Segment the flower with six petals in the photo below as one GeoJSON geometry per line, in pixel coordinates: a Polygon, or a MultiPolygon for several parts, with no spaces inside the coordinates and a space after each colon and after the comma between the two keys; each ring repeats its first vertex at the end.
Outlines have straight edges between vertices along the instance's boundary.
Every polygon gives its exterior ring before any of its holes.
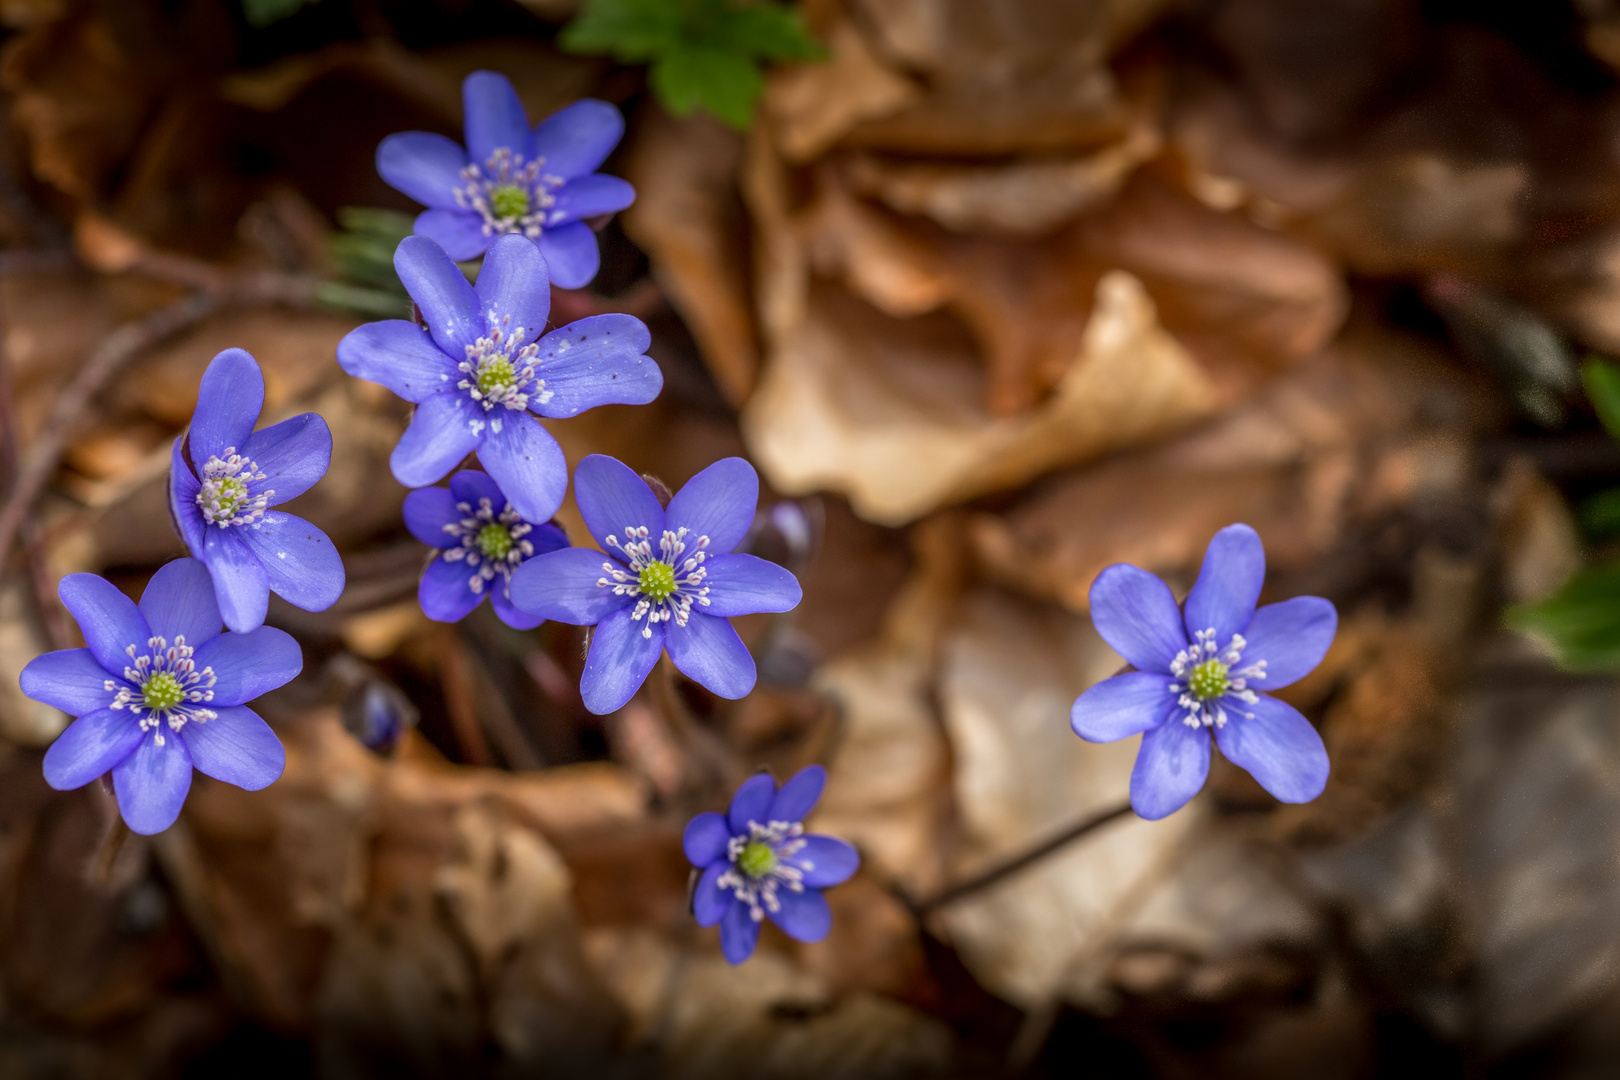
{"type": "Polygon", "coordinates": [[[1335,636],[1338,615],[1329,600],[1305,596],[1255,609],[1265,575],[1264,549],[1256,531],[1237,523],[1220,530],[1211,541],[1198,578],[1181,610],[1163,580],[1128,563],[1112,565],[1099,574],[1090,591],[1091,616],[1098,632],[1135,670],[1109,678],[1082,693],[1071,709],[1071,727],[1085,740],[1104,743],[1143,734],[1130,786],[1131,804],[1142,818],[1159,819],[1179,809],[1203,787],[1210,765],[1210,734],[1226,758],[1251,773],[1267,791],[1283,802],[1306,803],[1322,793],[1330,769],[1326,750],[1316,729],[1294,708],[1259,691],[1280,689],[1302,678],[1319,664],[1335,636]]]}
{"type": "Polygon", "coordinates": [[[525,112],[509,79],[497,73],[479,70],[463,81],[466,148],[441,135],[411,131],[388,136],[377,148],[377,169],[386,183],[430,208],[416,219],[415,234],[435,240],[457,262],[481,256],[498,237],[515,233],[539,245],[555,283],[564,288],[583,288],[596,274],[599,264],[598,240],[585,220],[627,208],[636,196],[629,182],[595,172],[622,137],[625,123],[617,109],[603,101],[586,99],[567,106],[530,130],[525,112]]]}
{"type": "Polygon", "coordinates": [[[819,799],[826,782],[826,771],[814,764],[801,770],[778,789],[768,772],[754,775],[739,788],[726,814],[701,813],[688,824],[683,837],[684,854],[701,873],[693,893],[692,909],[699,926],[719,925],[723,955],[732,964],[740,964],[754,952],[762,921],[767,917],[791,937],[802,942],[821,941],[831,929],[831,912],[820,890],[846,882],[859,867],[859,857],[852,845],[832,837],[805,833],[802,822],[819,799]]]}
{"type": "Polygon", "coordinates": [[[207,568],[190,558],[169,562],[152,577],[138,606],[103,577],[73,573],[62,580],[58,594],[80,625],[88,647],[46,653],[29,662],[19,679],[24,694],[78,717],[48,749],[43,762],[46,781],[58,791],[78,788],[111,771],[120,814],[135,832],[149,835],[166,829],[177,817],[189,790],[193,770],[252,791],[262,789],[281,775],[286,757],[278,737],[245,703],[290,681],[303,663],[298,644],[282,630],[263,626],[246,633],[221,632],[222,618],[207,568]]]}
{"type": "Polygon", "coordinates": [[[646,482],[620,462],[604,455],[588,455],[575,472],[575,501],[592,537],[603,549],[571,548],[533,557],[514,574],[511,595],[518,608],[540,617],[578,625],[595,625],[580,686],[586,708],[601,715],[618,710],[635,693],[665,649],[681,672],[721,697],[735,700],[751,692],[756,680],[755,662],[726,617],[789,610],[797,605],[803,594],[794,575],[776,564],[734,550],[751,530],[758,498],[758,476],[743,458],[724,458],[697,474],[663,507],[646,482]]]}

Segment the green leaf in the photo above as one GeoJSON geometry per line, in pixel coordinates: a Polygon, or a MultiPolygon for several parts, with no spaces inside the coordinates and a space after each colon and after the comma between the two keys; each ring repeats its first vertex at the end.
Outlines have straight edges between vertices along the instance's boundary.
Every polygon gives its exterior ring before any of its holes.
{"type": "Polygon", "coordinates": [[[1510,626],[1546,642],[1566,668],[1582,671],[1620,670],[1620,564],[1609,564],[1582,573],[1568,583],[1555,595],[1536,604],[1522,605],[1509,609],[1506,620],[1510,626]]]}
{"type": "Polygon", "coordinates": [[[403,295],[403,289],[393,268],[393,255],[399,243],[413,232],[414,219],[411,215],[390,210],[373,208],[345,207],[336,212],[342,231],[328,238],[328,252],[337,277],[343,282],[403,295]]]}
{"type": "Polygon", "coordinates": [[[1585,501],[1580,510],[1580,522],[1583,532],[1589,539],[1600,540],[1620,534],[1620,487],[1595,495],[1585,501]]]}
{"type": "Polygon", "coordinates": [[[747,55],[773,60],[818,60],[826,58],[825,50],[807,32],[800,11],[771,3],[762,3],[729,12],[717,23],[709,40],[716,46],[747,55]]]}
{"type": "Polygon", "coordinates": [[[744,56],[710,47],[696,46],[669,55],[653,64],[649,77],[652,88],[673,115],[683,118],[699,105],[733,128],[745,130],[752,121],[754,104],[762,90],[763,80],[757,66],[744,56]]]}
{"type": "Polygon", "coordinates": [[[1586,392],[1604,426],[1613,437],[1620,438],[1620,366],[1594,354],[1584,362],[1581,373],[1586,392]]]}
{"type": "Polygon", "coordinates": [[[247,22],[256,28],[262,28],[293,15],[307,5],[318,2],[318,0],[242,0],[242,10],[247,22]]]}
{"type": "Polygon", "coordinates": [[[581,14],[563,30],[557,41],[566,51],[586,55],[610,55],[625,63],[645,62],[664,55],[680,46],[685,22],[684,6],[674,0],[588,0],[581,14]]]}

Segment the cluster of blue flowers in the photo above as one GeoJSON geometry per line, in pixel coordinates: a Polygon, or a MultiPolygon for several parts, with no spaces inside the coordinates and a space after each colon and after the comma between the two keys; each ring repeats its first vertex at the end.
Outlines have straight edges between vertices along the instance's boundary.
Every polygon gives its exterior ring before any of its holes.
{"type": "MultiPolygon", "coordinates": [[[[575,547],[553,521],[569,486],[563,451],[538,418],[567,418],[604,404],[648,404],[663,387],[646,326],[626,314],[596,315],[547,332],[552,285],[582,287],[596,274],[599,253],[588,220],[628,207],[635,193],[624,181],[595,172],[623,135],[619,111],[600,101],[579,101],[531,129],[509,81],[481,71],[464,82],[467,146],[419,131],[386,138],[376,158],[383,179],[428,206],[394,256],[417,317],[363,324],[339,343],[336,360],[347,374],[384,385],[416,408],[390,459],[393,476],[406,487],[405,526],[430,549],[418,596],[428,618],[455,623],[488,599],[500,620],[522,631],[551,620],[593,628],[580,687],[586,708],[605,715],[626,705],[664,653],[683,674],[723,699],[743,698],[756,684],[756,665],[729,618],[796,607],[802,590],[788,569],[739,551],[754,523],[760,482],[747,461],[728,457],[701,471],[671,497],[610,456],[587,455],[573,474],[575,501],[595,547],[575,547]],[[456,263],[482,256],[474,283],[456,263]],[[472,454],[479,463],[434,486],[472,454]]],[[[270,592],[309,612],[328,609],[344,590],[344,568],[330,540],[312,524],[274,508],[315,485],[330,464],[332,437],[322,418],[310,413],[255,431],[265,392],[259,365],[241,349],[227,349],[207,367],[191,427],[174,445],[169,491],[174,521],[192,556],[159,569],[137,606],[103,578],[77,573],[62,580],[60,598],[79,622],[88,647],[38,656],[21,675],[24,692],[77,717],[45,755],[45,778],[58,790],[78,787],[110,773],[122,817],[135,832],[154,834],[177,820],[193,770],[254,791],[276,780],[285,765],[282,744],[246,702],[295,678],[303,662],[297,643],[265,622],[270,592]]],[[[1305,597],[1256,609],[1265,558],[1254,530],[1236,524],[1218,534],[1183,611],[1163,581],[1131,566],[1109,567],[1092,588],[1092,615],[1101,634],[1134,668],[1081,694],[1070,719],[1080,737],[1103,742],[1145,732],[1131,787],[1133,805],[1147,819],[1173,813],[1204,785],[1211,739],[1282,801],[1311,800],[1325,785],[1328,759],[1314,728],[1294,709],[1256,691],[1288,685],[1315,667],[1332,641],[1337,616],[1328,601],[1305,597]]],[[[752,954],[765,918],[802,942],[825,937],[832,917],[820,890],[846,881],[860,864],[855,848],[836,838],[806,834],[802,822],[820,798],[827,774],[811,765],[780,787],[764,773],[741,785],[726,814],[702,813],[687,826],[683,847],[697,874],[692,912],[702,926],[719,925],[724,956],[737,964],[752,954]]]]}

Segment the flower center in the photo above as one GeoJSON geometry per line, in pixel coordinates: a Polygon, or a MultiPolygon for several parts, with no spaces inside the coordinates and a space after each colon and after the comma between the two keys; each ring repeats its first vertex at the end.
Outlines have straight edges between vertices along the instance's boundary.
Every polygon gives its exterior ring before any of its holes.
{"type": "Polygon", "coordinates": [[[1196,632],[1194,643],[1177,654],[1171,665],[1172,682],[1168,686],[1169,691],[1178,696],[1177,705],[1186,712],[1182,721],[1190,727],[1222,727],[1227,721],[1229,707],[1247,718],[1253,715],[1237,709],[1237,704],[1254,704],[1257,694],[1247,686],[1250,679],[1265,679],[1266,660],[1262,660],[1237,668],[1248,642],[1239,634],[1234,634],[1223,650],[1216,645],[1214,628],[1196,632]]]}
{"type": "Polygon", "coordinates": [[[490,191],[490,203],[495,215],[499,218],[518,218],[528,213],[530,199],[527,191],[522,187],[512,184],[495,185],[490,191]]]}
{"type": "Polygon", "coordinates": [[[624,531],[626,543],[613,534],[604,538],[604,547],[622,551],[629,565],[629,570],[611,560],[602,563],[605,576],[598,579],[597,587],[611,587],[615,594],[639,597],[631,615],[633,621],[647,620],[642,632],[644,638],[651,638],[654,623],[673,621],[679,628],[687,625],[693,604],[709,606],[708,587],[702,583],[708,573],[704,565],[709,538],[701,535],[693,543],[694,553],[686,559],[688,529],[665,530],[660,539],[660,557],[654,558],[649,529],[644,526],[627,526],[624,531]]]}
{"type": "Polygon", "coordinates": [[[264,516],[274,489],[265,489],[255,495],[251,493],[248,483],[265,480],[266,476],[253,461],[237,454],[235,447],[226,447],[223,456],[213,455],[204,463],[201,487],[196,496],[196,503],[208,523],[221,527],[239,526],[255,523],[264,516]]]}
{"type": "Polygon", "coordinates": [[[172,673],[165,671],[153,675],[142,689],[142,698],[147,709],[160,712],[171,709],[183,700],[185,693],[179,682],[172,673]]]}
{"type": "Polygon", "coordinates": [[[473,571],[468,577],[468,586],[473,593],[480,594],[498,571],[509,583],[513,570],[534,553],[533,543],[525,538],[534,527],[521,519],[508,503],[498,512],[489,498],[481,498],[476,508],[466,502],[455,504],[463,517],[442,527],[446,532],[457,538],[459,544],[444,551],[441,558],[449,562],[464,562],[473,571]]]}
{"type": "Polygon", "coordinates": [[[552,210],[556,202],[555,191],[565,183],[564,178],[543,172],[544,158],[528,161],[508,148],[499,148],[482,164],[469,164],[460,171],[461,184],[453,191],[457,205],[481,216],[483,236],[517,233],[537,240],[547,225],[556,224],[561,215],[552,210]]]}
{"type": "Polygon", "coordinates": [[[492,522],[483,526],[478,530],[476,541],[479,548],[485,556],[497,560],[504,559],[513,547],[510,531],[502,524],[492,522]]]}
{"type": "Polygon", "coordinates": [[[776,852],[769,844],[759,840],[751,840],[743,848],[736,860],[736,867],[750,878],[759,879],[770,873],[775,867],[778,861],[776,852]]]}
{"type": "Polygon", "coordinates": [[[1188,688],[1191,694],[1202,702],[1225,695],[1229,685],[1228,675],[1229,667],[1218,659],[1210,659],[1193,667],[1187,679],[1188,688]]]}
{"type": "MultiPolygon", "coordinates": [[[[492,329],[488,335],[465,347],[465,357],[457,367],[465,376],[456,384],[487,412],[500,405],[513,410],[525,410],[532,400],[542,405],[551,400],[553,392],[546,389],[544,380],[536,378],[535,363],[539,350],[537,341],[514,350],[514,346],[526,333],[525,328],[510,329],[507,324],[492,329]]],[[[497,417],[489,422],[492,430],[499,432],[502,423],[497,417]]]]}
{"type": "Polygon", "coordinates": [[[717,888],[730,890],[747,906],[754,921],[762,921],[767,911],[780,912],[779,891],[803,892],[803,873],[814,868],[808,860],[794,857],[805,847],[803,824],[796,822],[772,821],[765,824],[749,821],[747,836],[734,836],[728,841],[727,856],[732,865],[716,879],[717,888]]]}
{"type": "Polygon", "coordinates": [[[128,645],[125,651],[132,661],[123,671],[123,684],[111,678],[104,681],[104,688],[115,693],[110,707],[115,710],[128,710],[137,718],[142,731],[156,730],[155,741],[161,747],[165,742],[162,725],[177,733],[189,721],[203,722],[216,718],[218,713],[200,704],[213,700],[216,677],[210,666],[198,670],[193,659],[194,651],[179,634],[171,647],[165,638],[155,636],[147,640],[147,653],[139,653],[135,645],[128,645]]]}

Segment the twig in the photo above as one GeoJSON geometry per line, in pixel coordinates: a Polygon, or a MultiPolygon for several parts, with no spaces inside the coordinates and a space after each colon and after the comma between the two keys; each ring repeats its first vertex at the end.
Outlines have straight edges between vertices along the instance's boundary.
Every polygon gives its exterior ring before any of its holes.
{"type": "Polygon", "coordinates": [[[921,915],[954,902],[968,895],[988,888],[1017,873],[1099,828],[1132,812],[1132,806],[1127,802],[1084,818],[1058,834],[1017,855],[998,863],[963,882],[947,887],[933,896],[920,901],[910,901],[909,905],[915,913],[921,915]]]}

